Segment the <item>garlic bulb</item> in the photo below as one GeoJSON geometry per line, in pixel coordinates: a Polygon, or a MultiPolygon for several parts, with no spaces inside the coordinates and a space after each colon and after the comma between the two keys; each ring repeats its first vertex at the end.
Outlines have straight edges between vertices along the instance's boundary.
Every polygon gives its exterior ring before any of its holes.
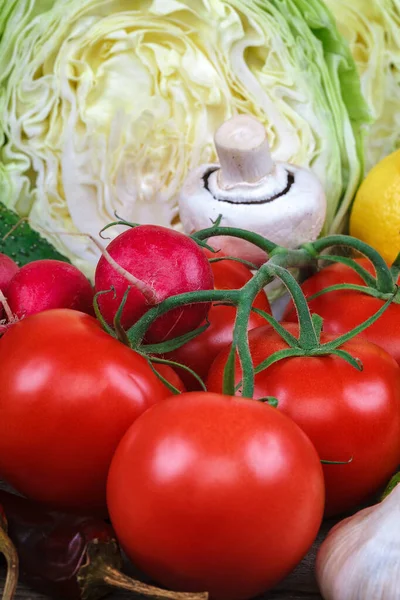
{"type": "MultiPolygon", "coordinates": [[[[214,140],[220,164],[202,165],[190,173],[184,184],[179,197],[179,214],[185,233],[189,233],[211,226],[211,221],[222,215],[221,226],[239,227],[259,233],[277,244],[293,249],[304,243],[314,241],[322,230],[326,213],[326,200],[322,184],[310,170],[281,162],[274,162],[271,156],[265,128],[258,120],[248,115],[237,115],[223,124],[216,132],[214,140]]],[[[227,236],[210,238],[209,243],[216,248],[220,248],[227,254],[249,260],[260,265],[267,259],[265,253],[248,242],[227,236]]]]}
{"type": "Polygon", "coordinates": [[[400,484],[381,502],[362,510],[333,527],[319,549],[316,562],[316,574],[321,593],[325,600],[400,600],[400,484]]]}

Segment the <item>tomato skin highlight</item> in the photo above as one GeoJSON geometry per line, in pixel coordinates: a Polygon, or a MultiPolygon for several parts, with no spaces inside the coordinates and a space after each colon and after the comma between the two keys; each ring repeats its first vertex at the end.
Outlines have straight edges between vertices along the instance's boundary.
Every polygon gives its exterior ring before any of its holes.
{"type": "Polygon", "coordinates": [[[57,309],[36,314],[16,323],[0,340],[0,476],[29,498],[57,508],[83,511],[99,509],[105,512],[107,472],[115,449],[123,435],[136,418],[156,402],[171,395],[169,391],[151,370],[145,359],[105,333],[95,319],[81,312],[65,309],[57,309]]]}
{"type": "Polygon", "coordinates": [[[324,502],[324,490],[322,470],[316,451],[307,437],[291,420],[269,405],[248,400],[201,392],[191,392],[169,399],[148,410],[127,432],[114,455],[108,478],[107,497],[111,519],[119,540],[132,561],[158,582],[172,589],[187,591],[207,590],[213,600],[237,600],[251,598],[276,584],[303,558],[314,540],[321,522],[324,502]]]}
{"type": "MultiPolygon", "coordinates": [[[[341,358],[332,355],[316,357],[294,357],[281,360],[256,375],[254,399],[270,395],[278,398],[278,409],[294,420],[307,434],[315,446],[321,459],[332,461],[352,461],[342,465],[323,465],[326,489],[325,516],[332,516],[353,508],[364,501],[386,483],[400,462],[400,368],[392,357],[381,348],[364,340],[355,339],[340,347],[362,361],[364,370],[360,372],[341,358]]],[[[288,346],[272,328],[262,327],[252,330],[249,334],[250,349],[254,365],[259,365],[266,357],[288,346]]],[[[210,391],[218,392],[222,391],[222,377],[229,349],[225,349],[217,357],[210,370],[207,386],[210,391]]],[[[298,326],[289,322],[284,327],[297,337],[298,326]]],[[[237,360],[236,383],[241,379],[240,365],[237,360]]],[[[327,334],[322,334],[322,343],[334,338],[327,334]]]]}
{"type": "MultiPolygon", "coordinates": [[[[236,307],[212,304],[207,317],[209,324],[207,330],[180,348],[166,355],[165,357],[185,365],[192,369],[204,380],[214,359],[223,347],[232,342],[233,329],[236,316],[236,307]]],[[[225,260],[210,263],[214,278],[214,289],[223,290],[240,289],[251,279],[252,273],[244,264],[230,260],[225,260]]],[[[178,367],[177,371],[184,382],[188,391],[201,389],[199,383],[189,374],[178,367]]],[[[261,291],[254,300],[253,307],[271,314],[271,309],[265,292],[261,291]]],[[[264,325],[267,321],[261,316],[252,311],[250,316],[248,330],[264,325]]],[[[208,258],[222,256],[221,251],[215,254],[205,249],[205,253],[208,258]]]]}
{"type": "MultiPolygon", "coordinates": [[[[339,290],[326,293],[307,302],[312,313],[316,313],[323,318],[323,328],[325,332],[338,336],[351,330],[369,318],[383,306],[384,301],[353,290],[339,290]]],[[[384,348],[400,365],[400,305],[394,303],[389,306],[381,317],[358,336],[361,337],[384,348]]],[[[305,281],[301,286],[306,298],[328,287],[339,284],[346,283],[365,285],[361,277],[351,267],[337,263],[325,267],[305,281]]],[[[290,302],[282,319],[288,322],[297,322],[297,315],[292,302],[290,302]]],[[[371,262],[367,258],[356,259],[358,263],[374,275],[374,270],[371,262]]],[[[398,281],[400,285],[400,276],[398,281]]]]}

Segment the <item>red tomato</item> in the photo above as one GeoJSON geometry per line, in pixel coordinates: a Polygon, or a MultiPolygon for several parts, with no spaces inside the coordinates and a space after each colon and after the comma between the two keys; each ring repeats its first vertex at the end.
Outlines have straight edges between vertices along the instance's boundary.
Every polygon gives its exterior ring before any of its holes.
{"type": "MultiPolygon", "coordinates": [[[[326,487],[326,515],[333,515],[354,507],[373,493],[388,480],[400,462],[400,369],[393,358],[381,348],[364,340],[358,339],[346,343],[341,347],[363,362],[363,371],[359,372],[344,360],[334,355],[315,357],[299,357],[283,359],[256,375],[254,398],[273,396],[277,398],[279,410],[291,417],[305,432],[314,444],[321,459],[333,461],[353,461],[346,465],[323,465],[326,487]]],[[[260,327],[249,332],[250,348],[254,365],[259,365],[266,357],[288,346],[271,327],[260,327]]],[[[229,351],[229,347],[220,353],[211,367],[207,384],[209,390],[215,392],[221,391],[223,370],[229,351]]],[[[297,336],[298,327],[294,324],[285,324],[286,329],[297,336]]],[[[241,380],[240,364],[237,360],[236,382],[241,380]]],[[[331,340],[333,336],[322,334],[322,343],[331,340]]]]}
{"type": "MultiPolygon", "coordinates": [[[[334,334],[336,336],[349,331],[369,318],[383,305],[384,301],[367,295],[358,291],[343,290],[329,292],[309,301],[310,311],[320,315],[324,320],[323,328],[325,332],[334,334]]],[[[379,345],[389,352],[400,365],[400,305],[393,303],[379,319],[363,332],[359,336],[379,345]]],[[[360,285],[365,285],[360,276],[351,268],[341,264],[337,263],[326,267],[305,281],[301,286],[304,294],[308,297],[321,290],[336,284],[349,283],[360,285]]],[[[284,321],[297,322],[297,314],[291,302],[284,315],[284,321]]],[[[361,258],[356,261],[374,275],[372,263],[367,259],[361,258]]]]}
{"type": "Polygon", "coordinates": [[[94,318],[79,312],[67,309],[55,309],[33,315],[14,325],[0,340],[0,475],[21,492],[32,499],[57,507],[82,509],[104,508],[107,473],[115,448],[126,431],[136,418],[157,401],[171,394],[151,370],[145,359],[105,333],[94,318]]]}
{"type": "Polygon", "coordinates": [[[267,404],[201,392],[194,392],[171,398],[147,411],[129,430],[118,447],[111,465],[107,488],[107,498],[111,519],[119,540],[133,562],[161,584],[175,590],[208,591],[214,600],[232,600],[250,598],[271,587],[292,570],[307,552],[317,533],[322,519],[324,496],[322,469],[314,448],[302,431],[281,413],[267,404]]]}
{"type": "MultiPolygon", "coordinates": [[[[214,359],[222,348],[232,341],[233,330],[236,314],[236,308],[231,306],[217,305],[213,304],[208,314],[209,327],[206,331],[177,350],[166,355],[166,357],[189,367],[197,373],[202,379],[206,378],[209,369],[214,359]]],[[[214,288],[220,290],[240,289],[251,279],[252,273],[244,264],[230,260],[225,260],[211,263],[210,262],[214,278],[214,288]]],[[[179,374],[188,390],[200,389],[198,382],[188,373],[178,368],[179,374]]],[[[269,302],[265,293],[261,291],[254,301],[253,306],[266,312],[271,313],[269,302]]],[[[266,321],[259,314],[252,313],[249,320],[249,329],[266,324],[266,321]]],[[[221,257],[221,253],[215,254],[205,250],[208,257],[221,257]]]]}

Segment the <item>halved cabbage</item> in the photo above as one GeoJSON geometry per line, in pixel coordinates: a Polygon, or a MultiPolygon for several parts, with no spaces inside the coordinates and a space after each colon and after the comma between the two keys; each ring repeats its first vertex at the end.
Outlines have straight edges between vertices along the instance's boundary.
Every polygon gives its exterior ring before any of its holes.
{"type": "Polygon", "coordinates": [[[363,126],[370,117],[361,92],[354,61],[323,0],[0,0],[0,200],[22,215],[29,215],[30,222],[50,239],[57,248],[87,272],[91,272],[99,251],[88,239],[68,234],[86,232],[97,236],[100,229],[114,218],[114,211],[127,220],[172,225],[177,219],[176,196],[189,169],[215,159],[213,136],[215,129],[234,113],[252,113],[266,124],[274,158],[310,167],[320,176],[326,190],[329,205],[325,231],[340,231],[363,171],[363,126]]]}
{"type": "Polygon", "coordinates": [[[362,90],[370,108],[374,122],[368,133],[365,144],[366,158],[366,169],[370,170],[377,162],[400,147],[400,4],[399,0],[335,0],[325,0],[335,17],[340,31],[348,41],[361,78],[362,90]]]}

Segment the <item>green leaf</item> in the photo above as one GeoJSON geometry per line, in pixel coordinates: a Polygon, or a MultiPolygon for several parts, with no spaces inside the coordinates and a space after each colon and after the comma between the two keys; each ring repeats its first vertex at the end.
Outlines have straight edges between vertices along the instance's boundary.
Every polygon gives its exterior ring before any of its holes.
{"type": "MultiPolygon", "coordinates": [[[[325,0],[326,5],[331,11],[341,32],[347,40],[352,55],[356,58],[364,94],[369,105],[373,123],[365,130],[366,172],[370,171],[381,159],[399,148],[399,139],[398,116],[400,108],[400,98],[398,92],[398,75],[400,66],[397,42],[399,38],[398,0],[358,0],[351,2],[340,0],[325,0]]],[[[382,187],[386,184],[383,179],[382,187]]]]}
{"type": "MultiPolygon", "coordinates": [[[[326,219],[323,233],[343,230],[347,222],[349,208],[363,176],[365,124],[373,122],[371,112],[363,95],[355,61],[352,56],[347,42],[340,33],[331,13],[321,0],[294,0],[280,3],[280,10],[291,12],[295,9],[300,21],[289,19],[289,26],[291,33],[307,51],[309,59],[307,76],[314,91],[319,87],[326,98],[326,109],[327,121],[325,125],[329,131],[328,137],[335,140],[335,146],[339,152],[340,167],[335,161],[327,165],[325,188],[328,202],[326,219]],[[334,201],[331,196],[331,190],[337,184],[331,179],[339,176],[342,187],[342,194],[334,201]],[[315,53],[313,45],[320,44],[320,53],[315,53]],[[303,30],[303,21],[307,28],[303,30]],[[352,139],[352,148],[348,147],[352,139]],[[325,58],[321,61],[320,54],[325,58]]],[[[262,2],[266,7],[270,3],[262,2]]]]}

